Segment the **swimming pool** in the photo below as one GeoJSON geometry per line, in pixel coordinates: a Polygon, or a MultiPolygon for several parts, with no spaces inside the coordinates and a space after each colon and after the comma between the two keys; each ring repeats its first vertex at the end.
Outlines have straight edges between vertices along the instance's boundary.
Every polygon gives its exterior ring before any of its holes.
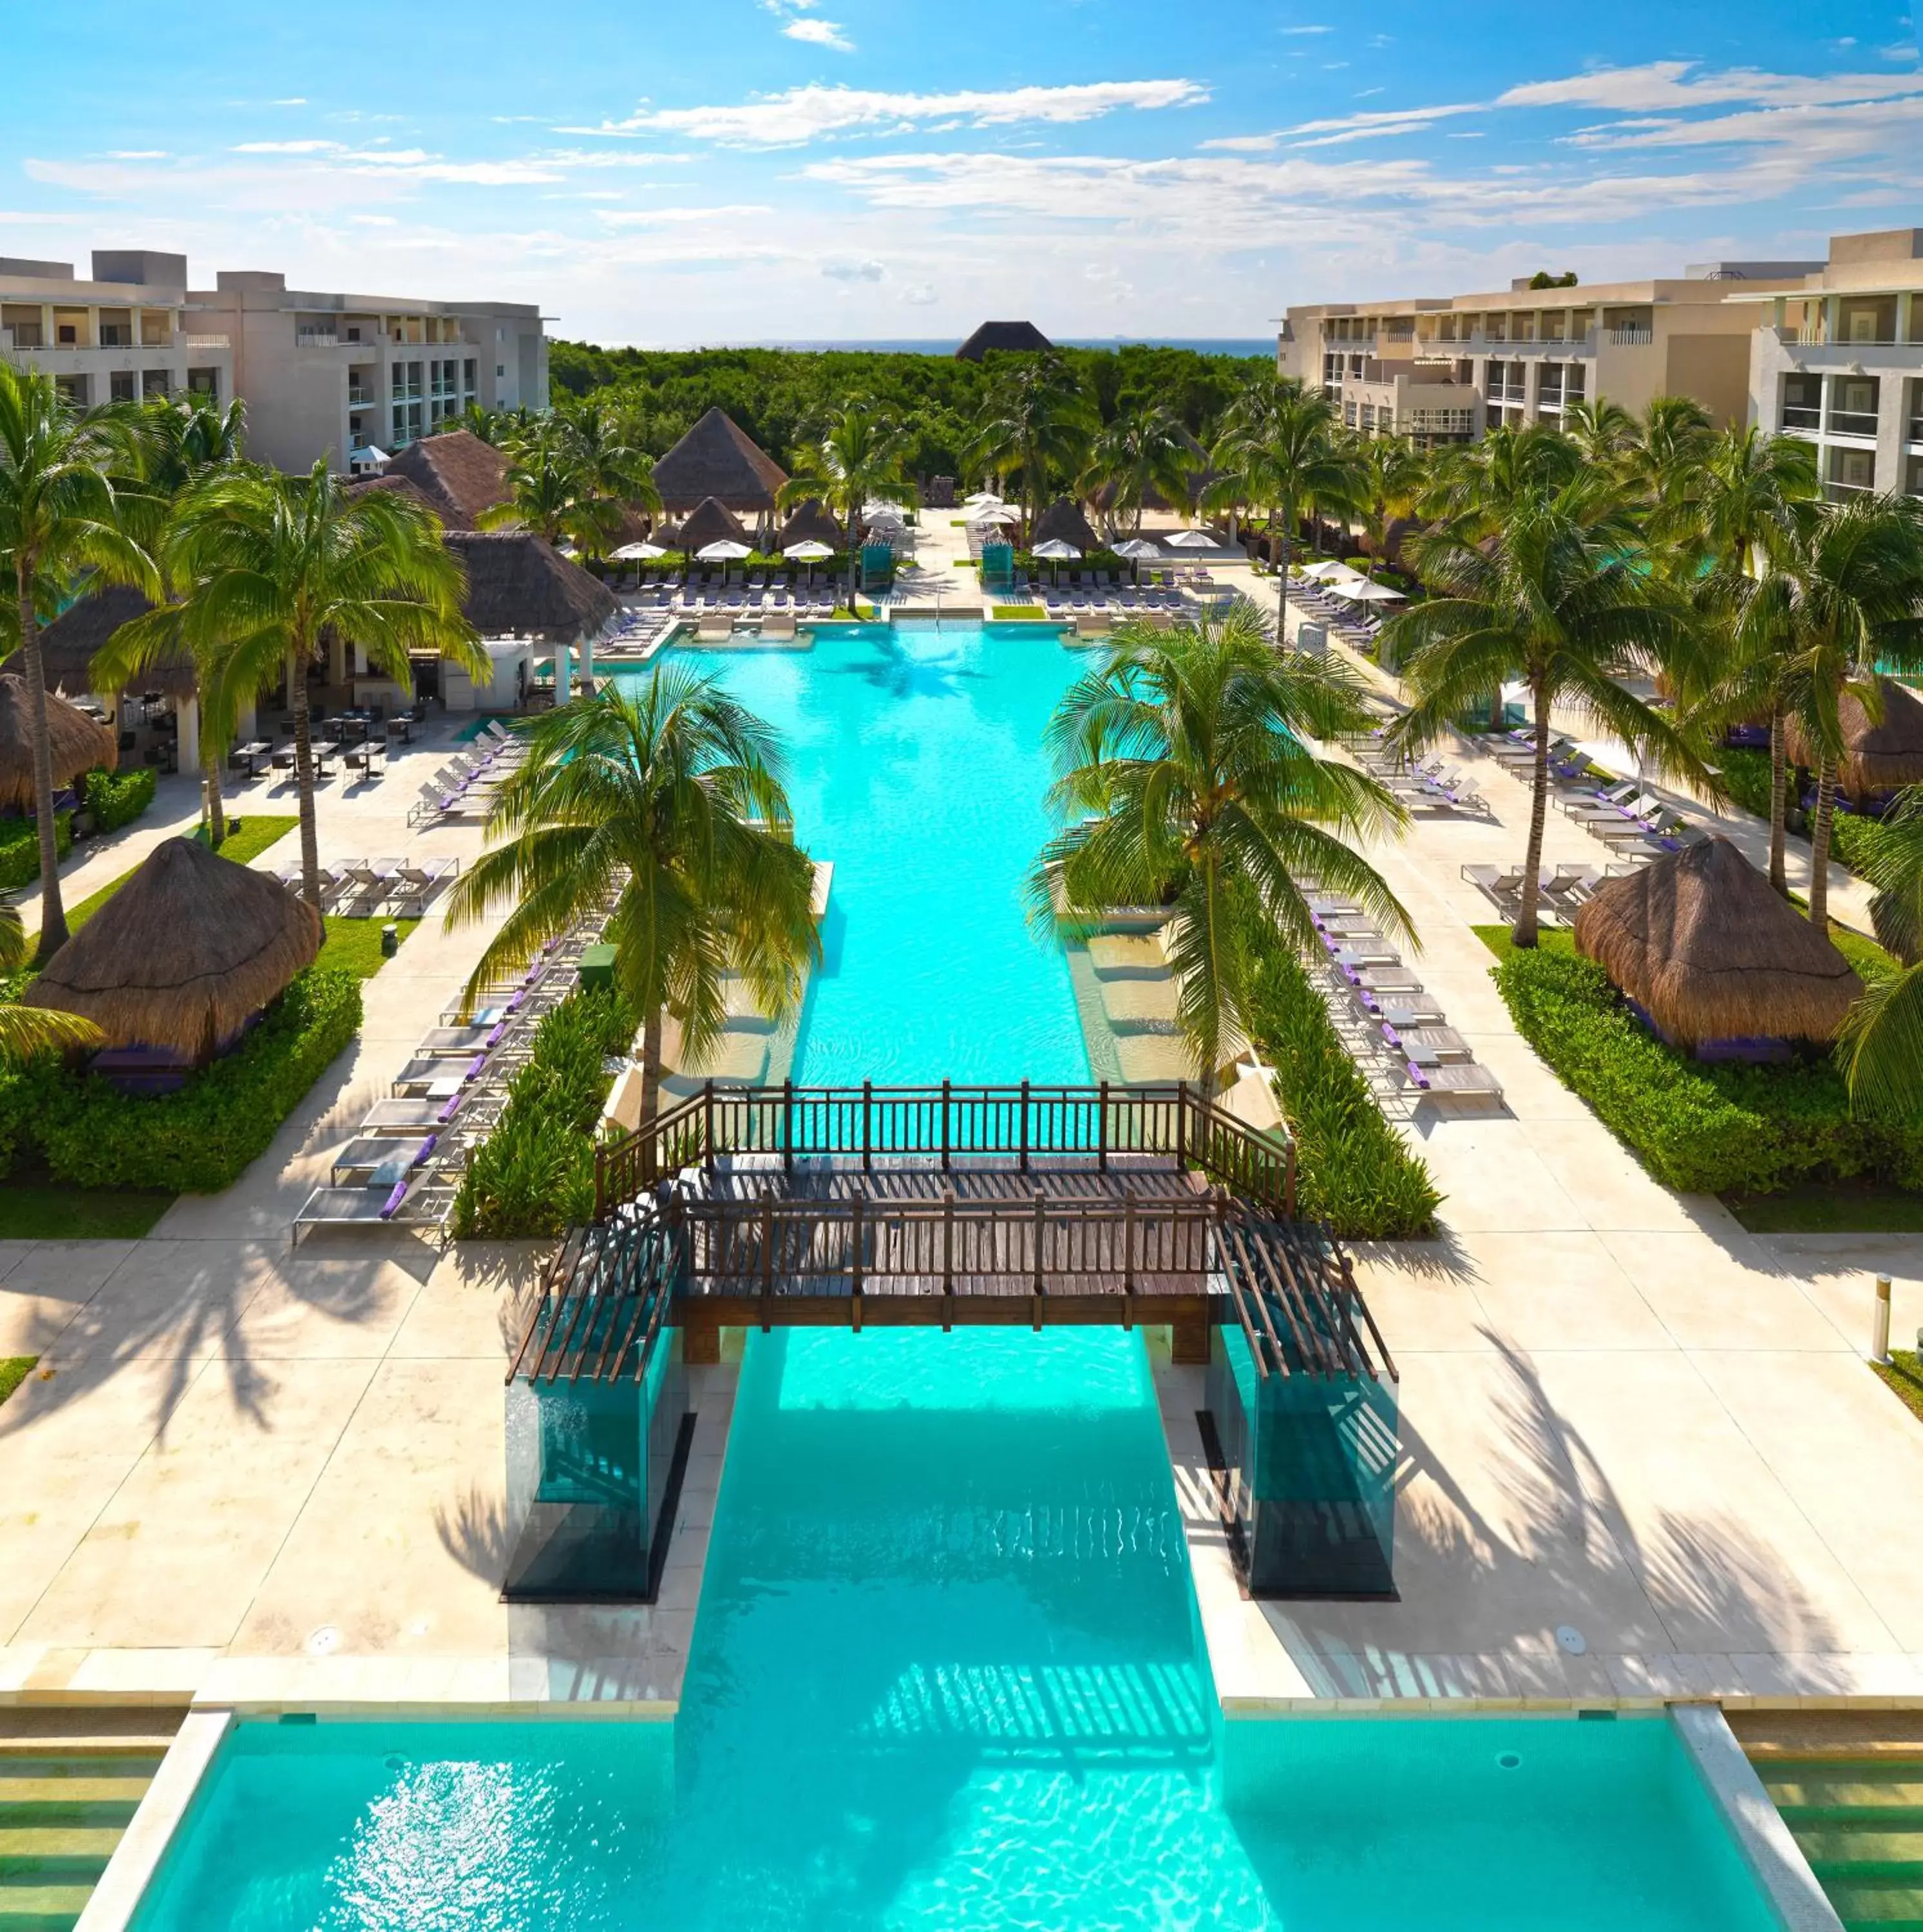
{"type": "MultiPolygon", "coordinates": [[[[707,672],[784,735],[792,758],[790,792],[799,838],[835,869],[820,968],[814,976],[796,1046],[794,1078],[810,1084],[970,1083],[1078,1083],[1089,1078],[1088,1059],[1062,950],[1029,930],[1021,897],[1022,882],[1052,829],[1042,801],[1050,775],[1040,746],[1046,722],[1083,660],[1035,625],[830,626],[807,649],[688,650],[668,654],[707,672]]],[[[638,668],[613,674],[629,682],[651,674],[638,668]]]]}
{"type": "Polygon", "coordinates": [[[790,1331],[750,1337],[679,1723],[247,1724],[228,1738],[141,1916],[140,1932],[502,1932],[538,1926],[560,1932],[818,1932],[931,1927],[1094,1928],[1206,1925],[1276,1932],[1762,1932],[1768,1921],[1675,1738],[1661,1718],[1593,1725],[1559,1720],[1312,1720],[1221,1726],[1200,1636],[1170,1474],[1141,1337],[1095,1331],[790,1331]]]}

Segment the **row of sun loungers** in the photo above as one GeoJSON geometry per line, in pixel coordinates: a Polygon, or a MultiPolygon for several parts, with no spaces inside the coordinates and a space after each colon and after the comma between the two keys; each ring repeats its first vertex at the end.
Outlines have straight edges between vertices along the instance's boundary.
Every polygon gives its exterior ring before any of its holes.
{"type": "Polygon", "coordinates": [[[1312,580],[1294,579],[1290,584],[1288,596],[1291,604],[1306,612],[1312,620],[1325,626],[1357,650],[1373,656],[1382,622],[1354,602],[1336,598],[1320,589],[1312,580]]]}
{"type": "Polygon", "coordinates": [[[370,1106],[355,1133],[331,1158],[328,1185],[314,1189],[293,1222],[292,1240],[315,1227],[445,1227],[468,1159],[498,1120],[512,1077],[528,1063],[535,1032],[545,1015],[578,988],[580,957],[605,924],[597,917],[549,945],[518,980],[491,990],[472,1012],[445,1012],[394,1081],[389,1096],[370,1106]]]}
{"type": "Polygon", "coordinates": [[[1486,814],[1489,808],[1484,796],[1458,769],[1450,768],[1442,758],[1415,764],[1388,747],[1378,736],[1349,740],[1348,747],[1358,764],[1387,788],[1406,809],[1452,813],[1460,812],[1486,814]]]}
{"type": "MultiPolygon", "coordinates": [[[[1677,814],[1638,781],[1617,780],[1599,771],[1570,740],[1559,738],[1551,746],[1550,766],[1554,800],[1560,809],[1613,851],[1644,861],[1700,842],[1708,834],[1677,814]]],[[[1491,754],[1514,776],[1528,783],[1533,778],[1536,750],[1532,734],[1526,732],[1507,734],[1487,747],[1491,754]]]]}
{"type": "MultiPolygon", "coordinates": [[[[459,874],[459,860],[449,856],[415,861],[400,858],[374,859],[320,868],[322,911],[351,917],[421,917],[435,896],[459,874]]],[[[291,890],[300,891],[304,878],[301,865],[293,862],[276,868],[275,876],[291,890]]]]}
{"type": "MultiPolygon", "coordinates": [[[[1619,876],[1635,868],[1629,865],[1612,866],[1603,871],[1590,866],[1563,864],[1542,868],[1538,875],[1538,916],[1550,924],[1567,924],[1577,908],[1606,877],[1619,876]]],[[[1525,874],[1522,867],[1468,863],[1462,867],[1461,877],[1480,890],[1508,919],[1513,919],[1520,910],[1525,874]]]]}
{"type": "Polygon", "coordinates": [[[1502,1101],[1502,1084],[1488,1069],[1476,1063],[1466,1040],[1447,1023],[1446,1016],[1364,911],[1352,901],[1336,897],[1312,897],[1310,908],[1325,952],[1368,1024],[1400,1062],[1411,1084],[1425,1094],[1438,1096],[1477,1096],[1502,1101]]]}
{"type": "Polygon", "coordinates": [[[501,780],[526,758],[526,743],[496,720],[490,720],[466,752],[449,760],[420,790],[408,814],[408,824],[413,826],[436,819],[484,815],[491,805],[494,791],[501,780]]]}

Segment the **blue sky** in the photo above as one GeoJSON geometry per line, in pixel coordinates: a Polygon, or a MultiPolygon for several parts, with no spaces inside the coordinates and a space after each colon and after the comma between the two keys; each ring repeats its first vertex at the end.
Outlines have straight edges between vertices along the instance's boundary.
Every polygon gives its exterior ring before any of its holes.
{"type": "Polygon", "coordinates": [[[1382,6],[1157,0],[711,0],[686,4],[247,5],[201,0],[186,9],[78,1],[11,8],[0,135],[0,254],[77,260],[97,244],[184,250],[202,282],[218,267],[283,268],[293,286],[538,301],[561,333],[613,343],[957,337],[987,316],[1029,316],[1054,335],[1256,336],[1288,302],[1497,286],[1542,266],[1598,280],[1724,256],[1820,255],[1831,232],[1923,224],[1923,77],[1911,18],[1891,5],[1767,0],[1382,6]]]}

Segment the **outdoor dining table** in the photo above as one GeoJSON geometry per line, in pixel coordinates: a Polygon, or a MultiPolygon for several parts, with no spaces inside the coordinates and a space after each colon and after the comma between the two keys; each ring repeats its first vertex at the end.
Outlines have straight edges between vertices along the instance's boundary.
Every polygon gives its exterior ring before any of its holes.
{"type": "Polygon", "coordinates": [[[414,719],[410,716],[404,715],[390,718],[386,721],[386,729],[387,735],[391,737],[398,735],[404,744],[411,744],[413,741],[414,719]]]}
{"type": "Polygon", "coordinates": [[[236,747],[233,756],[246,760],[248,776],[250,781],[262,775],[262,760],[272,759],[274,747],[266,741],[256,740],[236,747]]]}

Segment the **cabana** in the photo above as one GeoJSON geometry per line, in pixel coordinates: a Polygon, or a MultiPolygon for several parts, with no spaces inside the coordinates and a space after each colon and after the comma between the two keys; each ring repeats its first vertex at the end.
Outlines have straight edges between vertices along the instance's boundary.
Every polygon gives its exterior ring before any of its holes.
{"type": "Polygon", "coordinates": [[[781,528],[777,540],[777,548],[784,551],[805,542],[826,543],[836,553],[848,547],[848,533],[818,498],[809,498],[798,505],[781,528]]]}
{"type": "Polygon", "coordinates": [[[1029,538],[1031,550],[1047,542],[1060,542],[1072,547],[1085,556],[1102,547],[1101,542],[1079,505],[1066,496],[1051,505],[1037,519],[1029,538]]]}
{"type": "MultiPolygon", "coordinates": [[[[1905,686],[1887,677],[1877,680],[1883,704],[1881,721],[1872,721],[1859,697],[1846,692],[1839,700],[1838,714],[1845,752],[1837,774],[1839,790],[1856,801],[1923,781],[1923,698],[1905,686]]],[[[1790,761],[1814,771],[1818,764],[1818,754],[1792,718],[1786,725],[1786,746],[1790,761]]]]}
{"type": "Polygon", "coordinates": [[[175,1069],[201,1065],[236,1040],[250,1022],[316,958],[324,936],[321,915],[271,875],[223,859],[196,840],[176,837],[163,842],[74,935],[21,995],[23,1003],[76,1014],[98,1027],[112,1049],[132,1050],[175,1069]]]}
{"type": "Polygon", "coordinates": [[[1718,836],[1656,860],[1631,876],[1604,881],[1578,911],[1574,928],[1576,950],[1601,964],[1613,982],[1670,1043],[1702,1059],[1784,1057],[1791,1042],[1828,1042],[1863,987],[1842,952],[1779,896],[1728,839],[1718,836]]]}
{"type": "Polygon", "coordinates": [[[764,525],[772,527],[778,493],[788,481],[786,473],[718,406],[708,410],[675,446],[656,461],[652,474],[665,513],[682,514],[712,498],[736,515],[753,515],[764,525]]]}
{"type": "MultiPolygon", "coordinates": [[[[118,762],[115,732],[51,691],[45,694],[53,784],[56,792],[71,787],[77,778],[97,766],[113,770],[118,762]]],[[[36,802],[31,698],[25,678],[17,672],[0,674],[0,811],[32,812],[36,802]]]]}
{"type": "Polygon", "coordinates": [[[553,645],[557,662],[574,645],[582,645],[585,674],[592,640],[608,625],[619,608],[616,597],[599,579],[560,555],[541,538],[525,530],[448,532],[443,543],[463,563],[467,578],[463,613],[482,638],[492,668],[488,683],[477,682],[460,666],[435,660],[443,700],[451,711],[512,710],[522,703],[532,678],[534,644],[553,645]]]}

